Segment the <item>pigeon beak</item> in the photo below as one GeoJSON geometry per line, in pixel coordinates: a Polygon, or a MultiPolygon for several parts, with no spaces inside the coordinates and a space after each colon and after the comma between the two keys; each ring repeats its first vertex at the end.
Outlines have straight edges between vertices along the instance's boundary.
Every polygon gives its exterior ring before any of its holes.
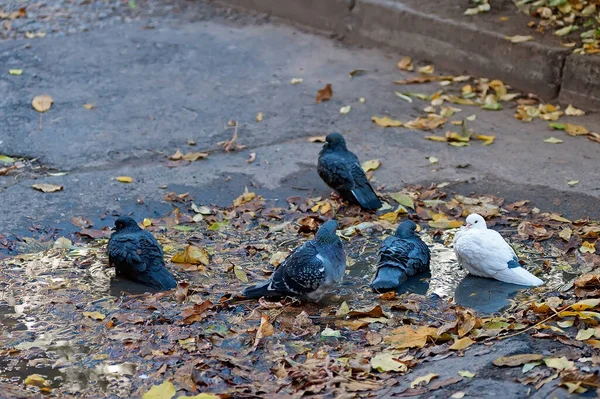
{"type": "Polygon", "coordinates": [[[111,231],[115,231],[116,230],[116,226],[114,226],[110,228],[111,231]]]}
{"type": "Polygon", "coordinates": [[[469,229],[472,225],[473,224],[467,223],[465,227],[467,228],[465,229],[469,229]]]}

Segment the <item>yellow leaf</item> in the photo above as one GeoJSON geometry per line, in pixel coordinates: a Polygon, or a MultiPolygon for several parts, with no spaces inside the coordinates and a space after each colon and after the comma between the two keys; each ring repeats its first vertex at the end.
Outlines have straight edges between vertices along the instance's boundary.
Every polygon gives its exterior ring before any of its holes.
{"type": "Polygon", "coordinates": [[[458,371],[458,374],[463,377],[469,378],[473,378],[476,374],[466,370],[462,370],[458,371]]]}
{"type": "Polygon", "coordinates": [[[525,35],[517,35],[513,36],[505,36],[506,39],[511,41],[513,43],[519,43],[531,40],[533,40],[533,36],[525,35]]]}
{"type": "Polygon", "coordinates": [[[95,320],[100,320],[98,321],[104,320],[106,316],[103,314],[99,312],[95,311],[91,312],[83,312],[82,314],[85,316],[95,320]]]}
{"type": "Polygon", "coordinates": [[[403,123],[402,122],[398,120],[394,120],[386,116],[383,117],[373,116],[371,121],[382,127],[398,127],[403,125],[403,123]]]}
{"type": "Polygon", "coordinates": [[[389,335],[384,338],[385,342],[398,349],[407,348],[412,348],[416,347],[420,348],[426,345],[428,337],[435,336],[437,332],[437,328],[422,326],[418,326],[405,325],[392,331],[389,335]]]}
{"type": "Polygon", "coordinates": [[[116,180],[123,183],[131,183],[133,181],[132,177],[126,176],[120,176],[116,177],[116,180]]]}
{"type": "Polygon", "coordinates": [[[585,112],[583,110],[579,109],[576,108],[569,104],[565,111],[565,114],[569,116],[580,116],[585,115],[585,112]]]}
{"type": "Polygon", "coordinates": [[[434,373],[430,373],[423,376],[415,378],[411,383],[409,387],[414,388],[418,386],[424,386],[428,384],[433,379],[439,376],[439,375],[434,373]]]}
{"type": "Polygon", "coordinates": [[[22,75],[23,72],[22,69],[9,69],[9,73],[10,75],[14,75],[18,76],[22,75]]]}
{"type": "Polygon", "coordinates": [[[48,95],[40,95],[33,98],[32,105],[35,110],[42,113],[48,111],[51,107],[53,103],[53,98],[48,95]]]}
{"type": "Polygon", "coordinates": [[[394,212],[387,212],[379,217],[379,219],[385,220],[391,222],[391,223],[395,223],[398,217],[398,213],[394,212]]]}
{"type": "Polygon", "coordinates": [[[595,253],[595,247],[593,243],[586,241],[584,241],[579,249],[581,253],[595,253]]]}
{"type": "Polygon", "coordinates": [[[341,107],[340,110],[340,114],[345,114],[349,113],[351,109],[351,105],[346,105],[348,106],[341,107]]]}
{"type": "Polygon", "coordinates": [[[580,329],[577,334],[575,339],[580,341],[584,341],[589,339],[595,335],[596,331],[594,328],[589,328],[585,329],[580,329]]]}
{"type": "Polygon", "coordinates": [[[371,359],[370,363],[372,368],[382,372],[392,371],[405,372],[407,371],[407,367],[405,364],[395,360],[395,356],[390,353],[384,352],[376,355],[371,359]]]}
{"type": "Polygon", "coordinates": [[[565,357],[563,356],[564,357],[556,358],[545,358],[544,361],[546,365],[547,366],[561,371],[564,370],[569,370],[574,368],[574,362],[570,361],[565,357]]]}
{"type": "Polygon", "coordinates": [[[234,273],[239,280],[245,283],[248,283],[248,278],[246,274],[243,269],[239,266],[238,265],[234,265],[234,273]]]}
{"type": "Polygon", "coordinates": [[[428,223],[430,227],[442,229],[448,229],[461,227],[463,223],[461,221],[455,220],[450,220],[445,218],[441,218],[441,219],[433,221],[429,221],[428,223]]]}
{"type": "Polygon", "coordinates": [[[447,142],[447,141],[446,137],[436,136],[425,136],[425,139],[438,142],[447,142]]]}
{"type": "Polygon", "coordinates": [[[312,143],[325,143],[326,141],[326,136],[313,136],[308,138],[308,141],[312,143]]]}
{"type": "Polygon", "coordinates": [[[479,134],[474,137],[478,140],[484,141],[483,145],[489,145],[493,143],[495,139],[495,136],[489,135],[481,135],[479,134]]]}
{"type": "Polygon", "coordinates": [[[476,342],[471,339],[472,338],[466,337],[462,337],[464,338],[459,339],[454,342],[452,346],[449,347],[450,350],[464,350],[476,342]]]}
{"type": "Polygon", "coordinates": [[[168,381],[166,381],[161,384],[153,386],[149,391],[143,394],[142,399],[170,399],[176,394],[176,390],[173,384],[168,381]]]}
{"type": "Polygon", "coordinates": [[[290,83],[294,85],[299,84],[303,82],[303,78],[292,78],[290,82],[290,83]]]}
{"type": "Polygon", "coordinates": [[[413,63],[412,62],[411,57],[405,56],[407,57],[402,58],[397,64],[397,67],[401,70],[409,71],[413,71],[414,69],[413,63]]]}
{"type": "Polygon", "coordinates": [[[181,158],[186,161],[190,161],[191,162],[206,158],[210,154],[203,152],[189,152],[191,153],[184,154],[181,158]]]}
{"type": "Polygon", "coordinates": [[[264,116],[262,112],[258,112],[258,114],[256,116],[256,120],[257,122],[261,122],[262,121],[264,116]]]}
{"type": "Polygon", "coordinates": [[[187,245],[184,250],[179,252],[173,256],[171,260],[174,263],[197,264],[202,264],[206,266],[210,263],[209,253],[204,249],[191,245],[187,245]]]}
{"type": "Polygon", "coordinates": [[[234,200],[233,205],[235,207],[237,207],[249,202],[257,196],[254,192],[249,192],[247,187],[245,187],[245,189],[244,193],[234,200]]]}
{"type": "Polygon", "coordinates": [[[569,395],[570,394],[576,393],[581,394],[587,392],[587,389],[581,386],[583,382],[582,381],[574,382],[562,381],[560,385],[567,387],[569,395]]]}
{"type": "Polygon", "coordinates": [[[83,107],[88,110],[91,110],[95,108],[95,105],[94,104],[86,103],[82,105],[84,106],[83,107]]]}
{"type": "Polygon", "coordinates": [[[435,69],[433,65],[429,65],[421,67],[418,68],[418,72],[422,74],[433,74],[435,69]]]}
{"type": "Polygon", "coordinates": [[[572,305],[571,306],[572,309],[576,311],[581,311],[594,308],[600,304],[600,299],[585,299],[587,300],[582,300],[577,302],[572,305]]]}
{"type": "Polygon", "coordinates": [[[349,313],[350,311],[349,306],[345,300],[340,306],[336,312],[336,316],[343,316],[349,313]]]}
{"type": "Polygon", "coordinates": [[[31,374],[25,378],[24,383],[26,385],[32,386],[43,387],[46,381],[41,375],[37,374],[31,374]]]}
{"type": "Polygon", "coordinates": [[[543,359],[543,355],[539,354],[521,354],[517,355],[497,358],[492,363],[497,366],[504,366],[513,367],[536,361],[543,359]]]}
{"type": "Polygon", "coordinates": [[[408,194],[400,192],[395,192],[397,193],[389,193],[388,195],[394,200],[402,206],[410,208],[414,210],[415,208],[413,199],[408,194]]]}
{"type": "Polygon", "coordinates": [[[176,399],[220,399],[220,396],[215,395],[206,393],[200,393],[200,394],[193,396],[180,396],[176,399]]]}
{"type": "Polygon", "coordinates": [[[561,231],[558,233],[559,237],[568,242],[570,239],[572,235],[572,231],[569,227],[565,228],[561,231]]]}
{"type": "Polygon", "coordinates": [[[37,190],[41,191],[45,193],[49,193],[53,192],[62,191],[64,187],[60,185],[51,184],[43,183],[37,183],[30,186],[33,188],[37,190]]]}
{"type": "Polygon", "coordinates": [[[589,132],[584,126],[580,125],[576,125],[568,123],[566,123],[564,129],[568,134],[572,136],[583,135],[587,135],[589,132]]]}
{"type": "Polygon", "coordinates": [[[148,227],[152,225],[152,223],[151,219],[147,218],[144,218],[142,223],[144,227],[148,227]]]}
{"type": "Polygon", "coordinates": [[[169,156],[169,159],[176,161],[182,159],[183,155],[178,148],[175,153],[169,156]]]}
{"type": "Polygon", "coordinates": [[[361,166],[364,171],[367,172],[374,170],[376,170],[381,164],[382,163],[378,160],[376,159],[374,160],[370,160],[363,162],[361,166]]]}

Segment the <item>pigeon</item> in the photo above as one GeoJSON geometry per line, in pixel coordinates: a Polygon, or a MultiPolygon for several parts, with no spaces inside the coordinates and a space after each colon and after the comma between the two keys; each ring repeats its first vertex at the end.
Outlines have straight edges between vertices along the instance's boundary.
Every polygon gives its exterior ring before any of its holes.
{"type": "Polygon", "coordinates": [[[466,219],[466,225],[457,232],[454,239],[454,250],[460,264],[472,274],[477,276],[496,279],[503,282],[526,286],[538,286],[544,284],[542,280],[532,274],[522,267],[514,251],[498,232],[487,228],[484,218],[477,214],[470,214],[466,219]]]}
{"type": "Polygon", "coordinates": [[[127,216],[116,219],[114,230],[109,240],[108,247],[109,265],[115,268],[118,275],[159,290],[167,290],[177,287],[177,282],[166,267],[163,257],[163,251],[153,235],[149,232],[141,229],[133,219],[127,216]]]}
{"type": "Polygon", "coordinates": [[[407,220],[398,225],[394,235],[386,238],[381,245],[378,254],[378,261],[377,270],[371,284],[371,288],[378,293],[395,289],[401,285],[409,277],[429,270],[430,258],[430,251],[428,247],[419,237],[416,232],[417,225],[412,220],[407,220]]]}
{"type": "Polygon", "coordinates": [[[319,155],[318,164],[318,173],[322,180],[330,187],[340,194],[342,198],[352,203],[357,203],[363,208],[369,210],[375,210],[380,208],[382,204],[369,182],[356,155],[347,149],[345,140],[340,133],[331,133],[326,137],[326,141],[319,155]]]}
{"type": "Polygon", "coordinates": [[[283,297],[287,296],[298,297],[303,300],[317,302],[340,283],[344,277],[346,265],[346,258],[342,242],[336,234],[338,223],[334,220],[330,220],[322,225],[318,230],[313,240],[308,241],[297,248],[283,261],[268,280],[260,284],[249,287],[244,290],[243,295],[248,298],[273,297],[283,297]]]}

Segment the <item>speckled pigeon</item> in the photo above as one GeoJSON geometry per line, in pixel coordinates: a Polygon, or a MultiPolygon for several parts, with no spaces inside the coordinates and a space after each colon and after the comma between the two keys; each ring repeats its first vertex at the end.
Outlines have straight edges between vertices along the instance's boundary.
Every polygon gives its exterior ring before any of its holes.
{"type": "Polygon", "coordinates": [[[482,216],[477,214],[471,214],[466,219],[466,225],[457,232],[454,239],[454,250],[460,264],[472,274],[476,276],[491,278],[508,283],[529,286],[536,286],[543,285],[543,281],[522,267],[514,251],[498,232],[487,228],[486,222],[482,216]]]}
{"type": "Polygon", "coordinates": [[[326,141],[319,155],[318,164],[318,172],[323,181],[330,187],[339,193],[342,198],[352,203],[358,203],[362,208],[370,210],[378,209],[383,205],[377,196],[367,178],[356,155],[347,149],[345,140],[340,133],[331,133],[326,137],[326,141]]]}
{"type": "Polygon", "coordinates": [[[115,227],[108,244],[109,265],[116,268],[116,274],[156,289],[167,290],[177,287],[176,281],[165,265],[162,249],[152,234],[140,228],[133,218],[124,216],[118,218],[115,222],[115,227]]]}
{"type": "Polygon", "coordinates": [[[409,219],[398,225],[394,236],[387,237],[383,242],[378,253],[378,263],[376,273],[371,283],[371,288],[378,293],[395,289],[403,283],[409,277],[429,270],[430,256],[430,251],[428,247],[419,237],[416,232],[417,225],[409,219]]]}
{"type": "Polygon", "coordinates": [[[334,219],[322,224],[313,240],[308,241],[297,248],[283,261],[272,275],[269,280],[257,285],[249,287],[244,290],[243,295],[248,298],[293,296],[306,300],[317,302],[327,293],[339,285],[345,275],[346,258],[342,242],[336,234],[338,224],[334,219]]]}

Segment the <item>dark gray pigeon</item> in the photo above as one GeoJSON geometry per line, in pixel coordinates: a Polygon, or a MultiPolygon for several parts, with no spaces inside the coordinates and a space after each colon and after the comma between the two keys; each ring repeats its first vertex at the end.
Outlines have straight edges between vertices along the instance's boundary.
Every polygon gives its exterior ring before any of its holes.
{"type": "Polygon", "coordinates": [[[376,273],[371,283],[371,287],[374,291],[381,292],[395,289],[403,283],[409,277],[429,270],[430,256],[430,252],[428,247],[419,237],[415,231],[417,227],[415,223],[407,219],[399,225],[396,230],[394,236],[387,237],[383,242],[378,253],[378,263],[376,273]]]}
{"type": "Polygon", "coordinates": [[[319,175],[326,184],[340,194],[342,198],[352,203],[358,203],[362,208],[372,210],[378,209],[383,205],[375,193],[366,176],[356,155],[347,149],[345,140],[341,134],[337,133],[331,133],[326,138],[326,142],[319,155],[318,164],[318,171],[319,175]]]}
{"type": "Polygon", "coordinates": [[[342,242],[336,234],[338,222],[331,220],[321,226],[313,240],[306,242],[292,252],[279,266],[270,279],[262,283],[245,289],[243,295],[248,298],[292,296],[311,301],[318,301],[340,283],[344,277],[346,265],[346,258],[342,242]]]}
{"type": "Polygon", "coordinates": [[[109,265],[116,268],[117,275],[135,281],[153,288],[164,290],[175,288],[178,284],[165,265],[162,249],[152,234],[140,228],[131,217],[119,217],[115,222],[115,227],[108,244],[109,265]]]}

